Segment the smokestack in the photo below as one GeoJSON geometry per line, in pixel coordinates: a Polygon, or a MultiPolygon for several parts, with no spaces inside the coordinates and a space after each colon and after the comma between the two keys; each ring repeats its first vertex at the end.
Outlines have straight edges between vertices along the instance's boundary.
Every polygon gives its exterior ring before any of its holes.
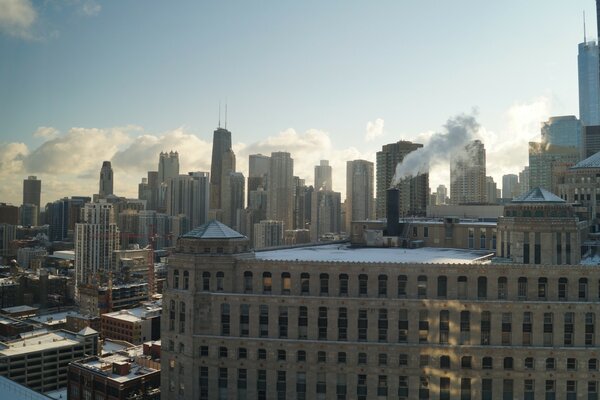
{"type": "Polygon", "coordinates": [[[391,188],[386,191],[387,225],[387,236],[399,236],[400,232],[399,219],[399,189],[395,188],[391,188]]]}

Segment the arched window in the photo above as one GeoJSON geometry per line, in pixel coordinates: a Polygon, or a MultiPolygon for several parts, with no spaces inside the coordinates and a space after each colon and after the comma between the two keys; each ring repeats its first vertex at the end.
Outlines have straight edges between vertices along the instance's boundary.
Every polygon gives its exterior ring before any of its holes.
{"type": "Polygon", "coordinates": [[[179,270],[174,270],[173,273],[173,288],[175,289],[179,289],[179,270]]]}
{"type": "Polygon", "coordinates": [[[301,294],[306,295],[310,294],[310,277],[309,273],[301,273],[301,294]]]}
{"type": "Polygon", "coordinates": [[[459,276],[457,279],[457,294],[459,299],[466,299],[468,294],[467,286],[468,282],[468,280],[466,276],[459,276]]]}
{"type": "Polygon", "coordinates": [[[397,293],[398,297],[401,298],[405,298],[407,295],[407,276],[405,275],[399,275],[397,279],[398,288],[397,293]]]}
{"type": "Polygon", "coordinates": [[[325,273],[321,273],[320,276],[320,295],[325,296],[329,295],[329,274],[325,273]]]}
{"type": "Polygon", "coordinates": [[[263,293],[266,294],[270,294],[272,290],[272,277],[270,272],[263,272],[263,293]]]}
{"type": "Polygon", "coordinates": [[[564,277],[560,277],[558,281],[558,299],[561,300],[567,300],[568,298],[568,279],[564,277]]]}
{"type": "Polygon", "coordinates": [[[526,300],[527,298],[528,289],[527,282],[527,278],[525,277],[519,277],[518,280],[518,298],[521,300],[526,300]]]}
{"type": "Polygon", "coordinates": [[[579,279],[578,290],[578,296],[580,300],[587,300],[588,296],[588,282],[587,278],[581,278],[579,279]]]}
{"type": "Polygon", "coordinates": [[[417,292],[418,298],[426,298],[427,296],[427,276],[423,275],[419,275],[417,279],[417,292]]]}
{"type": "Polygon", "coordinates": [[[183,274],[183,288],[184,290],[188,290],[189,288],[189,271],[184,271],[183,274]]]}
{"type": "Polygon", "coordinates": [[[437,297],[440,298],[446,298],[447,296],[447,277],[445,276],[438,276],[437,281],[437,297]]]}
{"type": "Polygon", "coordinates": [[[503,300],[507,298],[507,278],[505,277],[499,277],[498,280],[498,299],[503,300]]]}
{"type": "Polygon", "coordinates": [[[340,274],[339,277],[339,296],[348,296],[348,275],[346,274],[340,274]]]}
{"type": "Polygon", "coordinates": [[[217,285],[216,290],[219,291],[223,291],[224,289],[224,273],[220,271],[216,274],[217,281],[217,285]]]}
{"type": "Polygon", "coordinates": [[[253,275],[251,271],[245,271],[244,274],[244,292],[247,293],[252,293],[253,289],[253,275]]]}
{"type": "Polygon", "coordinates": [[[503,361],[503,366],[505,370],[512,370],[514,366],[513,359],[513,357],[505,357],[503,361]]]}
{"type": "Polygon", "coordinates": [[[378,275],[378,296],[381,297],[387,297],[387,282],[388,278],[387,275],[378,275]]]}
{"type": "Polygon", "coordinates": [[[284,294],[290,294],[291,286],[291,280],[290,273],[288,272],[284,272],[282,273],[281,274],[281,293],[284,294]]]}
{"type": "Polygon", "coordinates": [[[477,282],[478,298],[481,299],[486,299],[487,297],[487,277],[481,276],[479,276],[477,282]]]}
{"type": "Polygon", "coordinates": [[[360,274],[359,277],[359,296],[367,296],[368,284],[368,276],[365,274],[360,274]]]}
{"type": "Polygon", "coordinates": [[[208,272],[204,271],[202,276],[203,278],[203,291],[209,291],[210,289],[210,272],[208,272]]]}

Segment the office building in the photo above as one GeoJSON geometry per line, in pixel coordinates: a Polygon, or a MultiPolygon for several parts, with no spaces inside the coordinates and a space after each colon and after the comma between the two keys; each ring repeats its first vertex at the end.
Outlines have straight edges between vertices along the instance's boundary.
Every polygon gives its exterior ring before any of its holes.
{"type": "Polygon", "coordinates": [[[304,179],[303,180],[296,176],[293,177],[294,183],[294,203],[293,230],[302,230],[307,229],[310,227],[312,216],[311,218],[312,197],[315,189],[311,186],[306,186],[304,179]]]}
{"type": "Polygon", "coordinates": [[[330,165],[328,160],[320,160],[320,165],[315,166],[314,173],[315,184],[314,185],[315,190],[325,189],[331,191],[332,189],[332,169],[330,165]]]}
{"type": "Polygon", "coordinates": [[[41,205],[41,180],[38,180],[36,176],[30,176],[23,181],[23,200],[22,204],[32,204],[36,205],[39,209],[41,205]]]}
{"type": "MultiPolygon", "coordinates": [[[[407,141],[400,141],[382,146],[382,150],[377,152],[376,159],[376,218],[386,218],[386,191],[391,187],[397,166],[404,158],[409,153],[422,147],[422,144],[414,143],[407,141]]],[[[428,201],[429,187],[428,174],[421,174],[416,177],[405,179],[400,183],[402,195],[402,200],[400,203],[400,215],[424,215],[428,201]]]]}
{"type": "Polygon", "coordinates": [[[600,125],[600,86],[599,57],[598,46],[595,41],[585,41],[578,45],[578,75],[579,97],[579,118],[583,126],[600,125]]]}
{"type": "Polygon", "coordinates": [[[158,181],[161,183],[168,183],[168,180],[177,177],[179,174],[179,157],[178,152],[169,151],[169,153],[165,152],[161,152],[159,156],[158,173],[158,181]]]}
{"type": "Polygon", "coordinates": [[[439,184],[436,191],[437,195],[437,199],[436,204],[439,205],[447,204],[448,200],[448,190],[445,185],[439,184]]]}
{"type": "Polygon", "coordinates": [[[311,223],[310,227],[311,237],[311,241],[315,242],[319,241],[324,237],[340,233],[341,229],[341,193],[322,189],[316,190],[312,193],[311,206],[311,223]]]}
{"type": "Polygon", "coordinates": [[[251,192],[258,190],[260,187],[265,190],[267,185],[267,177],[270,165],[270,157],[260,154],[249,155],[249,171],[247,193],[248,198],[247,201],[248,207],[250,207],[250,200],[251,192]]]}
{"type": "Polygon", "coordinates": [[[114,267],[113,260],[113,251],[119,249],[119,232],[116,224],[112,205],[103,201],[95,203],[86,203],[82,210],[82,222],[75,224],[75,269],[76,285],[99,284],[107,280],[109,273],[113,272],[114,267]]]}
{"type": "Polygon", "coordinates": [[[109,195],[114,195],[113,186],[114,186],[113,171],[110,161],[103,161],[100,173],[99,184],[99,198],[105,198],[109,195]]]}
{"type": "Polygon", "coordinates": [[[34,204],[23,204],[20,208],[20,213],[19,211],[20,219],[20,224],[23,226],[35,226],[39,225],[38,221],[39,211],[38,207],[34,204]]]}
{"type": "Polygon", "coordinates": [[[598,231],[597,225],[600,221],[600,196],[598,196],[598,178],[600,175],[600,153],[596,153],[566,170],[563,175],[562,183],[559,184],[557,193],[559,197],[568,203],[581,205],[586,211],[585,219],[592,226],[596,225],[595,231],[598,231]]]}
{"type": "Polygon", "coordinates": [[[375,219],[374,182],[374,163],[363,160],[347,161],[346,182],[346,229],[348,230],[351,225],[351,221],[375,219]]]}
{"type": "Polygon", "coordinates": [[[570,146],[563,146],[547,145],[536,142],[529,142],[529,187],[534,188],[540,187],[554,193],[558,191],[558,183],[556,179],[559,175],[558,172],[576,164],[579,160],[580,154],[579,150],[570,146]]]}
{"type": "Polygon", "coordinates": [[[167,199],[166,203],[167,213],[170,216],[186,215],[192,227],[200,226],[208,220],[210,196],[210,187],[209,174],[206,172],[191,172],[186,175],[179,175],[168,180],[167,187],[167,199]]]}
{"type": "Polygon", "coordinates": [[[515,174],[505,174],[502,178],[502,198],[511,199],[519,195],[519,177],[515,174]]]}
{"type": "Polygon", "coordinates": [[[293,168],[293,160],[288,152],[272,152],[270,159],[270,165],[268,177],[267,219],[281,221],[283,221],[285,230],[292,228],[294,225],[294,205],[293,201],[294,191],[293,168]]]}
{"type": "Polygon", "coordinates": [[[497,186],[495,182],[494,181],[493,177],[487,175],[486,180],[486,193],[485,200],[486,198],[486,203],[490,204],[494,204],[498,201],[497,194],[497,186]]]}
{"type": "Polygon", "coordinates": [[[450,168],[450,200],[451,204],[480,204],[486,202],[486,190],[485,186],[486,178],[486,155],[484,146],[482,142],[478,140],[474,140],[466,145],[463,149],[456,153],[451,155],[450,168]]]}
{"type": "Polygon", "coordinates": [[[228,152],[232,152],[231,132],[224,128],[218,127],[213,134],[212,153],[210,177],[210,209],[215,210],[222,210],[222,189],[221,178],[227,173],[231,171],[235,172],[235,160],[232,169],[230,164],[227,168],[223,165],[224,161],[224,155],[228,152]]]}
{"type": "MultiPolygon", "coordinates": [[[[565,116],[550,117],[548,121],[542,122],[541,133],[541,137],[542,143],[563,146],[571,146],[580,149],[582,144],[582,124],[574,115],[569,115],[565,116]]],[[[597,71],[600,75],[600,66],[597,71]]]]}
{"type": "Polygon", "coordinates": [[[0,203],[0,223],[4,223],[14,225],[18,225],[20,220],[19,215],[19,207],[9,204],[4,203],[0,203]]]}
{"type": "Polygon", "coordinates": [[[281,221],[264,220],[254,224],[253,239],[254,240],[253,245],[254,249],[259,249],[271,247],[282,246],[284,243],[284,239],[283,222],[281,221]]]}
{"type": "Polygon", "coordinates": [[[600,125],[596,125],[592,126],[584,126],[582,129],[582,141],[581,158],[584,159],[590,157],[596,153],[600,151],[600,125]]]}
{"type": "Polygon", "coordinates": [[[131,308],[113,312],[105,313],[101,314],[102,337],[117,340],[123,341],[137,345],[150,340],[156,340],[160,339],[160,322],[162,307],[152,303],[148,302],[139,307],[131,308]]]}

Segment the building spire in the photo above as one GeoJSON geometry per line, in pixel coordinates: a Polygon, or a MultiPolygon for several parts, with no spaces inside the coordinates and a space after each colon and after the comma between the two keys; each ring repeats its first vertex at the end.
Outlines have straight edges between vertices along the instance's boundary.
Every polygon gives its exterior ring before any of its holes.
{"type": "Polygon", "coordinates": [[[225,104],[225,124],[224,128],[227,129],[227,101],[225,104]]]}
{"type": "Polygon", "coordinates": [[[585,9],[583,12],[583,27],[584,39],[583,43],[585,44],[587,42],[586,37],[586,26],[585,13],[585,9]]]}
{"type": "Polygon", "coordinates": [[[221,102],[219,99],[219,111],[218,124],[218,128],[222,127],[221,126],[220,123],[221,125],[221,102]]]}

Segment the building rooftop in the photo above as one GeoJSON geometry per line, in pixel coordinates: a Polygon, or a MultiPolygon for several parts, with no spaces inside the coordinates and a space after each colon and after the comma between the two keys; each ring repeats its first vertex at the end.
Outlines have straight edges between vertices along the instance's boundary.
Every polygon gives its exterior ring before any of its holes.
{"type": "Polygon", "coordinates": [[[212,220],[198,227],[183,235],[182,234],[182,238],[209,239],[219,239],[240,238],[244,238],[245,236],[216,220],[212,220]]]}
{"type": "MultiPolygon", "coordinates": [[[[0,376],[0,398],[7,399],[13,399],[42,400],[47,400],[53,398],[30,389],[25,386],[18,383],[3,376],[0,376]]],[[[67,398],[65,392],[65,397],[62,398],[66,399],[67,398]]]]}
{"type": "Polygon", "coordinates": [[[147,303],[145,306],[128,309],[124,309],[119,311],[108,313],[102,315],[130,322],[136,322],[140,321],[145,318],[149,317],[153,317],[159,315],[162,309],[160,305],[153,303],[147,303]]]}
{"type": "Polygon", "coordinates": [[[74,334],[66,331],[55,331],[57,332],[44,333],[37,335],[33,335],[26,338],[6,343],[0,342],[0,356],[15,356],[21,354],[31,353],[66,347],[70,347],[80,343],[74,334]]]}
{"type": "Polygon", "coordinates": [[[142,361],[139,357],[143,357],[143,350],[141,345],[136,347],[130,348],[123,352],[105,355],[101,357],[96,356],[76,362],[75,364],[81,367],[103,375],[116,382],[123,383],[131,380],[138,379],[146,375],[160,371],[158,363],[146,361],[144,366],[140,364],[136,361],[142,361]],[[128,365],[129,367],[124,369],[124,374],[117,373],[112,365],[128,365]]]}
{"type": "Polygon", "coordinates": [[[540,187],[537,187],[522,195],[514,199],[513,199],[512,203],[567,203],[563,199],[559,197],[547,190],[540,187]]]}
{"type": "Polygon", "coordinates": [[[297,248],[265,251],[257,251],[255,255],[257,259],[264,260],[293,261],[315,261],[348,262],[395,263],[447,263],[451,264],[470,263],[476,263],[480,259],[494,253],[492,250],[484,251],[438,248],[420,248],[416,249],[394,248],[352,248],[348,243],[312,246],[297,248]]]}
{"type": "Polygon", "coordinates": [[[581,161],[575,165],[570,168],[571,169],[575,169],[596,168],[600,168],[600,152],[597,152],[591,156],[581,161]]]}
{"type": "Polygon", "coordinates": [[[29,320],[46,325],[50,326],[55,325],[62,324],[66,323],[67,316],[75,316],[80,315],[74,311],[63,311],[65,312],[60,312],[30,317],[29,320]]]}

